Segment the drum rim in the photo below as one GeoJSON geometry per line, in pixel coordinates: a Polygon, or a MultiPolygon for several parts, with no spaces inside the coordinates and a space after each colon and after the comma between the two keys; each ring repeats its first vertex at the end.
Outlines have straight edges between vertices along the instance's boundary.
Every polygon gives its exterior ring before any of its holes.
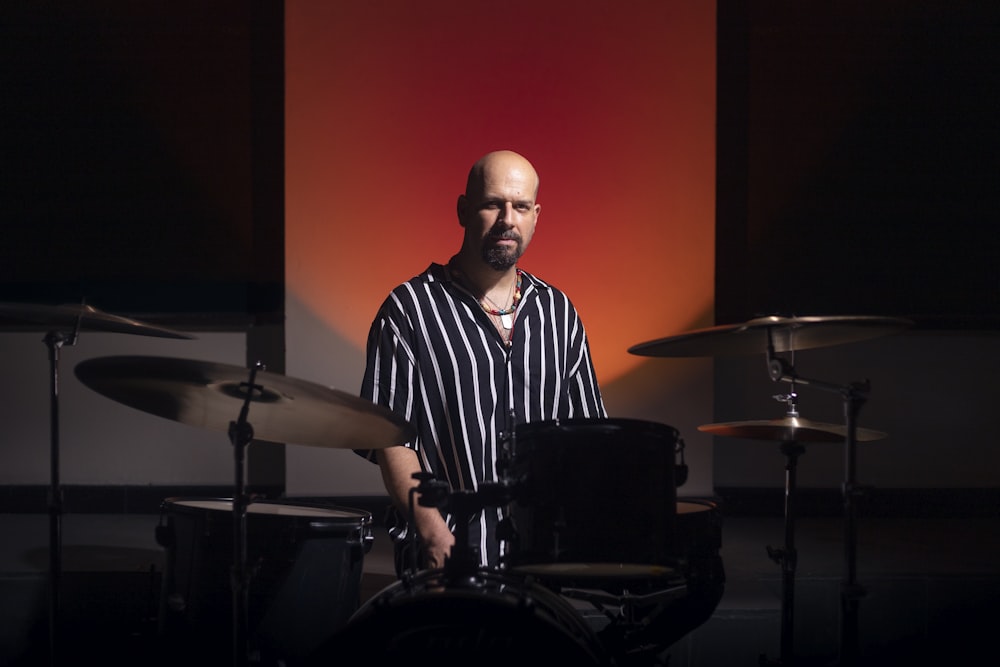
{"type": "Polygon", "coordinates": [[[719,511],[720,509],[717,502],[709,499],[686,497],[678,497],[676,501],[677,508],[676,515],[679,516],[683,514],[703,512],[704,511],[719,511]],[[698,508],[681,513],[680,508],[682,505],[689,507],[698,508]]]}
{"type": "Polygon", "coordinates": [[[670,565],[654,563],[636,563],[613,561],[557,561],[517,564],[511,566],[509,571],[522,576],[558,579],[571,579],[601,581],[612,580],[637,580],[664,579],[678,575],[678,570],[670,565]]]}
{"type": "MultiPolygon", "coordinates": [[[[354,508],[332,505],[320,505],[294,501],[268,499],[251,501],[247,507],[247,516],[259,517],[291,518],[325,522],[360,522],[364,524],[372,524],[372,512],[354,508]],[[288,511],[254,512],[254,506],[261,507],[266,506],[270,508],[278,507],[305,510],[310,510],[301,512],[288,511]]],[[[161,503],[161,512],[169,512],[170,508],[181,508],[187,513],[211,511],[232,514],[233,497],[183,496],[164,498],[161,503]],[[207,503],[221,504],[222,507],[204,505],[207,503]]]]}
{"type": "Polygon", "coordinates": [[[562,418],[524,422],[515,425],[515,434],[519,435],[528,432],[551,430],[556,431],[581,429],[589,426],[595,429],[613,427],[619,427],[623,429],[627,427],[666,431],[674,437],[679,437],[679,430],[675,427],[662,422],[633,418],[578,418],[562,418]]]}
{"type": "Polygon", "coordinates": [[[567,600],[535,577],[506,570],[479,568],[470,574],[451,581],[446,568],[423,569],[410,578],[393,582],[360,605],[347,624],[345,636],[349,636],[352,629],[390,618],[410,604],[430,603],[433,599],[464,605],[486,604],[491,610],[509,610],[542,609],[546,614],[537,617],[541,623],[559,630],[564,637],[601,664],[605,664],[609,655],[597,632],[580,616],[567,600]],[[524,600],[531,600],[532,604],[525,605],[524,600]],[[470,584],[475,581],[479,587],[470,584]]]}

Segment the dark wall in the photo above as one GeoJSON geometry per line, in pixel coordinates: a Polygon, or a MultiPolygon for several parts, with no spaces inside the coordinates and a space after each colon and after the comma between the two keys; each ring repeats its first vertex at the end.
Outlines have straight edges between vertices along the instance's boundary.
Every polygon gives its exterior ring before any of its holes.
{"type": "Polygon", "coordinates": [[[800,315],[854,314],[910,317],[929,329],[998,328],[1000,321],[1000,281],[995,263],[1000,250],[1000,159],[1000,94],[1000,4],[993,2],[953,2],[949,0],[811,3],[782,0],[759,2],[719,0],[719,70],[717,322],[725,325],[765,314],[800,315]]]}
{"type": "MultiPolygon", "coordinates": [[[[870,382],[857,425],[882,435],[850,449],[845,442],[808,443],[798,469],[798,485],[816,493],[803,496],[802,512],[842,512],[842,485],[851,477],[866,490],[858,495],[864,512],[906,515],[932,511],[967,516],[996,505],[982,501],[997,489],[997,447],[989,407],[993,380],[982,369],[995,367],[1000,350],[1000,277],[995,267],[1000,244],[996,230],[1000,208],[1000,134],[997,130],[1000,74],[1000,3],[951,0],[808,3],[785,0],[719,0],[716,323],[735,324],[763,314],[901,316],[916,320],[913,330],[851,344],[823,346],[782,356],[807,383],[774,382],[768,375],[764,348],[756,355],[715,359],[715,416],[717,422],[778,420],[788,407],[775,399],[794,388],[800,419],[843,426],[847,415],[846,386],[870,382]]],[[[782,512],[782,486],[789,483],[778,441],[718,436],[714,443],[713,478],[731,513],[761,490],[776,513],[782,512]]]]}
{"type": "Polygon", "coordinates": [[[272,1],[160,1],[101,0],[85,2],[5,3],[0,20],[0,86],[5,100],[0,105],[0,134],[3,181],[0,198],[0,301],[86,303],[119,314],[145,315],[176,324],[241,325],[281,313],[283,294],[283,3],[272,1]]]}

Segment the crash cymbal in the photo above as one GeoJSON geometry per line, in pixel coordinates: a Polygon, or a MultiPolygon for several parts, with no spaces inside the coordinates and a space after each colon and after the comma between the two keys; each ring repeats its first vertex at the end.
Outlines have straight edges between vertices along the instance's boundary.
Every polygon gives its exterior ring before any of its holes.
{"type": "Polygon", "coordinates": [[[44,329],[71,330],[75,329],[132,334],[167,338],[190,339],[195,337],[186,334],[125,317],[108,314],[88,305],[48,305],[17,303],[0,303],[0,324],[21,325],[41,325],[44,329]]]}
{"type": "Polygon", "coordinates": [[[741,324],[712,327],[638,344],[629,348],[629,353],[641,356],[664,357],[694,357],[765,353],[770,339],[776,353],[849,343],[898,332],[913,325],[910,320],[888,317],[864,316],[825,316],[791,317],[768,316],[751,320],[741,324]]]}
{"type": "MultiPolygon", "coordinates": [[[[796,417],[787,417],[779,419],[727,422],[698,426],[699,431],[710,433],[714,435],[775,441],[816,442],[841,442],[845,440],[847,432],[846,426],[812,421],[796,417]]],[[[877,431],[858,428],[855,436],[857,441],[872,441],[885,438],[887,434],[877,431]]]]}
{"type": "MultiPolygon", "coordinates": [[[[139,410],[189,425],[228,433],[231,423],[236,421],[246,400],[245,386],[250,374],[246,368],[215,363],[166,357],[112,356],[86,360],[76,365],[75,374],[86,386],[116,401],[139,410]]],[[[414,437],[410,426],[392,412],[365,399],[330,388],[266,371],[257,371],[255,379],[256,390],[249,406],[247,419],[257,439],[284,443],[332,448],[377,449],[404,443],[414,437]]]]}

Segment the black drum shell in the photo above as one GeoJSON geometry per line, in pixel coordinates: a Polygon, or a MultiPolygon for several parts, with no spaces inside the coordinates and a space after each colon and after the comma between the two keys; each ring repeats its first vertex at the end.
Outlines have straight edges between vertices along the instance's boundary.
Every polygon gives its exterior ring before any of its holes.
{"type": "MultiPolygon", "coordinates": [[[[285,501],[250,502],[246,512],[247,630],[248,651],[260,656],[262,664],[280,664],[304,658],[339,631],[359,606],[363,560],[372,540],[370,513],[342,507],[285,501]]],[[[157,539],[166,550],[166,563],[160,598],[159,635],[165,650],[181,665],[231,664],[233,657],[234,618],[233,573],[235,560],[232,498],[169,498],[162,503],[157,539]]]]}
{"type": "Polygon", "coordinates": [[[515,499],[508,506],[510,522],[505,567],[513,571],[572,579],[589,573],[598,577],[658,576],[675,565],[680,551],[674,542],[676,490],[675,456],[679,439],[678,430],[665,424],[631,419],[574,419],[525,423],[517,426],[505,475],[515,499]]]}

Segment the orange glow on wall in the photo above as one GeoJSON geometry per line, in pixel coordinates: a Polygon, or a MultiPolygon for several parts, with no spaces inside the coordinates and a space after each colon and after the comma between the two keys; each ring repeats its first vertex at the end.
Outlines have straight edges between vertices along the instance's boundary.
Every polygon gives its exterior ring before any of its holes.
{"type": "Polygon", "coordinates": [[[286,288],[333,331],[362,350],[372,315],[390,289],[435,262],[446,262],[462,242],[454,208],[470,165],[485,152],[502,147],[517,150],[533,162],[540,174],[542,211],[536,234],[521,266],[568,292],[580,311],[589,332],[597,374],[605,384],[620,377],[643,360],[626,352],[632,344],[712,324],[715,170],[715,5],[710,2],[547,2],[516,0],[499,4],[461,0],[363,2],[287,0],[286,11],[286,288]]]}

